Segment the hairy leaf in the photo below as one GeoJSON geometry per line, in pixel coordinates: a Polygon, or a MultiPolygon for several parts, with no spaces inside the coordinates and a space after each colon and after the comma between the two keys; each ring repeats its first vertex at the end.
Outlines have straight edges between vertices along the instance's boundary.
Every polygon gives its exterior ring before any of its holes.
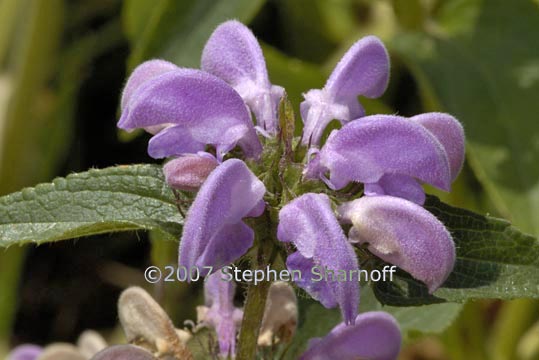
{"type": "Polygon", "coordinates": [[[38,185],[0,198],[0,246],[7,247],[11,245],[31,242],[42,243],[108,232],[158,228],[178,237],[181,230],[182,219],[176,207],[174,196],[166,184],[160,167],[151,165],[131,165],[114,167],[99,170],[93,169],[87,172],[69,175],[65,178],[57,178],[51,183],[38,185]]]}

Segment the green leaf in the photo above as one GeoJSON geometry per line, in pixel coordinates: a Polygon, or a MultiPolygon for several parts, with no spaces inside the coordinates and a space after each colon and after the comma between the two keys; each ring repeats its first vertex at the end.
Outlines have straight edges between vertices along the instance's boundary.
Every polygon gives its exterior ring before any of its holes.
{"type": "MultiPolygon", "coordinates": [[[[408,33],[397,37],[393,43],[393,47],[409,65],[420,85],[423,95],[430,104],[429,110],[442,110],[452,113],[463,122],[467,138],[468,160],[502,215],[524,230],[539,236],[539,223],[536,216],[539,211],[539,167],[536,162],[539,157],[539,123],[536,118],[539,110],[539,47],[535,46],[539,33],[539,6],[530,0],[485,0],[479,3],[473,0],[465,13],[453,12],[453,18],[459,13],[459,24],[447,25],[448,10],[442,13],[442,30],[446,24],[450,29],[442,36],[420,33],[408,33]]],[[[464,4],[456,0],[455,4],[464,4]]]]}
{"type": "Polygon", "coordinates": [[[449,327],[458,316],[463,306],[462,304],[456,303],[445,303],[408,307],[383,306],[376,298],[371,287],[363,287],[361,293],[360,312],[373,311],[384,311],[393,315],[399,323],[401,330],[404,334],[424,333],[439,334],[449,327]]]}
{"type": "Polygon", "coordinates": [[[164,181],[161,167],[152,165],[131,165],[114,167],[70,175],[65,178],[57,178],[52,183],[39,185],[34,188],[29,188],[0,198],[0,246],[7,247],[14,244],[41,243],[115,231],[159,229],[178,236],[181,231],[182,219],[176,207],[173,194],[164,181]]]}
{"type": "Polygon", "coordinates": [[[464,302],[469,299],[492,298],[501,299],[528,298],[539,298],[539,284],[536,279],[539,272],[539,241],[532,236],[522,233],[505,220],[477,214],[470,211],[452,207],[429,195],[425,207],[443,222],[452,235],[455,242],[457,254],[455,266],[447,281],[432,295],[428,294],[426,286],[403,272],[398,272],[393,282],[378,282],[374,284],[374,290],[377,297],[382,303],[400,306],[447,302],[464,302]]]}
{"type": "Polygon", "coordinates": [[[201,54],[203,47],[211,33],[220,23],[230,19],[237,19],[243,22],[247,23],[257,14],[265,0],[202,0],[194,1],[162,0],[154,2],[151,10],[144,1],[126,1],[123,14],[125,28],[133,46],[133,50],[129,60],[129,68],[133,68],[141,62],[151,57],[158,57],[166,59],[184,67],[199,67],[201,54]]]}

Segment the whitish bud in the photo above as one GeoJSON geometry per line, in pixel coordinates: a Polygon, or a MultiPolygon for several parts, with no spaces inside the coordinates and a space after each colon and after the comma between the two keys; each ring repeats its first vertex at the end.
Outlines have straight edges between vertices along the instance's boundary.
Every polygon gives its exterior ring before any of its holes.
{"type": "Polygon", "coordinates": [[[296,330],[298,313],[297,306],[297,299],[293,288],[285,282],[276,282],[271,285],[266,303],[263,319],[258,340],[258,346],[269,346],[274,342],[287,342],[291,340],[296,330]]]}
{"type": "Polygon", "coordinates": [[[95,355],[91,360],[157,360],[157,358],[147,351],[139,347],[132,345],[116,345],[105,349],[95,355]]]}
{"type": "Polygon", "coordinates": [[[85,330],[79,337],[77,341],[77,346],[81,354],[87,358],[90,358],[99,352],[107,347],[107,343],[101,335],[95,331],[91,330],[85,330]]]}
{"type": "Polygon", "coordinates": [[[144,290],[138,287],[132,287],[127,289],[122,293],[118,302],[118,311],[120,320],[128,341],[147,346],[150,345],[150,350],[154,351],[159,355],[171,354],[181,359],[191,359],[192,357],[188,349],[182,344],[170,319],[166,313],[152,297],[144,290]]]}

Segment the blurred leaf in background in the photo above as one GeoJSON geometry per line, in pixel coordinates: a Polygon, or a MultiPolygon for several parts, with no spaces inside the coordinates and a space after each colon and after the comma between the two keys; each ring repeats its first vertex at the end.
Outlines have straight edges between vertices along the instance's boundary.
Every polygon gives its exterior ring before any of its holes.
{"type": "MultiPolygon", "coordinates": [[[[116,45],[121,37],[118,26],[105,26],[94,33],[85,34],[74,41],[71,34],[80,22],[87,21],[89,15],[97,15],[90,10],[100,9],[105,2],[109,7],[112,1],[95,1],[92,6],[85,6],[83,13],[74,11],[80,4],[56,0],[1,0],[0,5],[0,195],[37,183],[48,180],[54,176],[67,156],[67,151],[71,144],[76,97],[84,77],[84,69],[96,56],[116,45]],[[66,41],[68,30],[72,41],[66,41]]],[[[0,254],[0,342],[8,340],[14,314],[17,308],[15,294],[26,250],[22,248],[12,248],[0,254]]]]}
{"type": "Polygon", "coordinates": [[[539,6],[530,0],[505,1],[501,0],[467,1],[443,1],[437,11],[435,21],[422,32],[404,32],[393,38],[392,48],[408,62],[423,92],[424,98],[435,99],[435,103],[426,104],[429,110],[442,110],[452,113],[463,122],[466,131],[468,159],[472,168],[487,191],[500,213],[522,229],[537,235],[539,231],[537,216],[539,212],[539,132],[537,118],[539,110],[539,47],[533,46],[539,33],[539,6]]]}
{"type": "Polygon", "coordinates": [[[204,45],[209,36],[221,22],[234,18],[248,24],[260,9],[265,0],[203,0],[197,1],[179,0],[163,0],[148,2],[149,1],[127,0],[124,4],[123,19],[125,31],[132,47],[128,68],[132,69],[141,62],[152,57],[157,57],[166,59],[184,67],[199,67],[201,53],[204,45]]]}

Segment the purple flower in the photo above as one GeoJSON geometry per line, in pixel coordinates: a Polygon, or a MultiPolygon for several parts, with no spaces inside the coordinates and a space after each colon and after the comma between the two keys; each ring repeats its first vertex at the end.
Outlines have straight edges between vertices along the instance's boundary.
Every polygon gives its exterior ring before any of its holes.
{"type": "Polygon", "coordinates": [[[13,349],[7,357],[7,360],[36,360],[43,351],[43,349],[39,346],[31,344],[24,344],[20,345],[13,349]]]}
{"type": "Polygon", "coordinates": [[[122,115],[117,126],[125,130],[143,128],[158,132],[150,139],[148,151],[149,155],[155,158],[161,158],[205,151],[206,144],[216,147],[217,158],[220,162],[224,155],[238,145],[242,148],[247,157],[258,158],[262,149],[248,111],[238,93],[222,80],[210,74],[199,70],[180,68],[160,60],[155,60],[143,64],[138,67],[128,81],[122,99],[122,115]]]}
{"type": "Polygon", "coordinates": [[[313,89],[304,94],[305,100],[301,104],[301,113],[304,125],[302,142],[306,145],[318,146],[325,128],[334,118],[344,123],[362,116],[366,113],[356,98],[360,95],[371,98],[381,97],[387,86],[389,77],[389,59],[387,51],[382,43],[377,37],[367,36],[356,42],[347,52],[339,62],[329,78],[323,89],[313,89]]]}
{"type": "Polygon", "coordinates": [[[206,278],[204,286],[205,302],[205,306],[196,308],[199,315],[199,322],[212,328],[216,331],[218,339],[220,351],[220,355],[224,357],[231,356],[233,357],[235,353],[236,332],[240,325],[244,313],[241,309],[234,307],[233,300],[236,286],[234,282],[221,280],[221,275],[218,271],[206,278]]]}
{"type": "Polygon", "coordinates": [[[349,233],[350,241],[362,244],[368,244],[369,251],[387,262],[396,265],[427,285],[430,293],[434,292],[446,279],[452,270],[455,262],[455,248],[451,235],[440,221],[428,211],[412,202],[391,196],[375,196],[361,198],[342,205],[338,210],[342,220],[353,225],[349,233]]]}
{"type": "Polygon", "coordinates": [[[262,51],[253,33],[244,25],[237,21],[232,20],[221,24],[213,33],[207,42],[203,51],[201,63],[202,70],[206,71],[226,81],[238,92],[255,115],[259,128],[274,136],[278,129],[277,108],[284,91],[282,87],[273,85],[270,83],[262,51]]]}
{"type": "Polygon", "coordinates": [[[425,198],[422,187],[416,180],[428,183],[448,192],[452,181],[458,175],[464,159],[464,136],[462,128],[456,119],[446,114],[430,113],[417,116],[410,119],[391,115],[377,115],[364,117],[353,121],[332,133],[322,148],[309,163],[305,172],[307,178],[323,178],[333,189],[341,189],[352,181],[365,183],[365,195],[392,195],[405,198],[422,205],[425,198]],[[329,180],[324,177],[329,170],[330,175],[329,180]]]}
{"type": "Polygon", "coordinates": [[[186,217],[180,247],[179,264],[189,269],[197,265],[202,275],[207,274],[207,269],[203,269],[204,266],[213,266],[215,270],[230,263],[242,256],[252,245],[254,238],[254,231],[241,220],[245,217],[256,217],[261,215],[265,206],[263,198],[265,191],[265,186],[249,169],[242,160],[230,159],[218,166],[208,177],[200,189],[186,217]]]}
{"type": "Polygon", "coordinates": [[[395,319],[390,315],[384,312],[375,311],[360,314],[356,317],[354,326],[347,326],[342,323],[333,328],[330,333],[323,338],[317,338],[310,340],[307,351],[300,356],[300,360],[331,360],[335,359],[344,360],[366,359],[373,360],[396,360],[400,350],[401,342],[401,335],[399,327],[395,319]]]}
{"type": "Polygon", "coordinates": [[[325,307],[330,308],[339,305],[344,319],[347,324],[353,323],[356,315],[359,301],[359,287],[357,278],[344,281],[336,277],[314,281],[312,269],[316,266],[323,270],[333,270],[337,274],[341,271],[350,274],[350,270],[357,271],[358,263],[353,247],[349,244],[335,216],[330,204],[329,198],[323,194],[307,193],[295,199],[283,207],[279,213],[279,221],[277,236],[280,241],[293,243],[298,250],[289,256],[286,262],[289,271],[299,270],[302,275],[300,279],[294,279],[299,287],[304,289],[315,299],[321,302],[325,307]]]}

